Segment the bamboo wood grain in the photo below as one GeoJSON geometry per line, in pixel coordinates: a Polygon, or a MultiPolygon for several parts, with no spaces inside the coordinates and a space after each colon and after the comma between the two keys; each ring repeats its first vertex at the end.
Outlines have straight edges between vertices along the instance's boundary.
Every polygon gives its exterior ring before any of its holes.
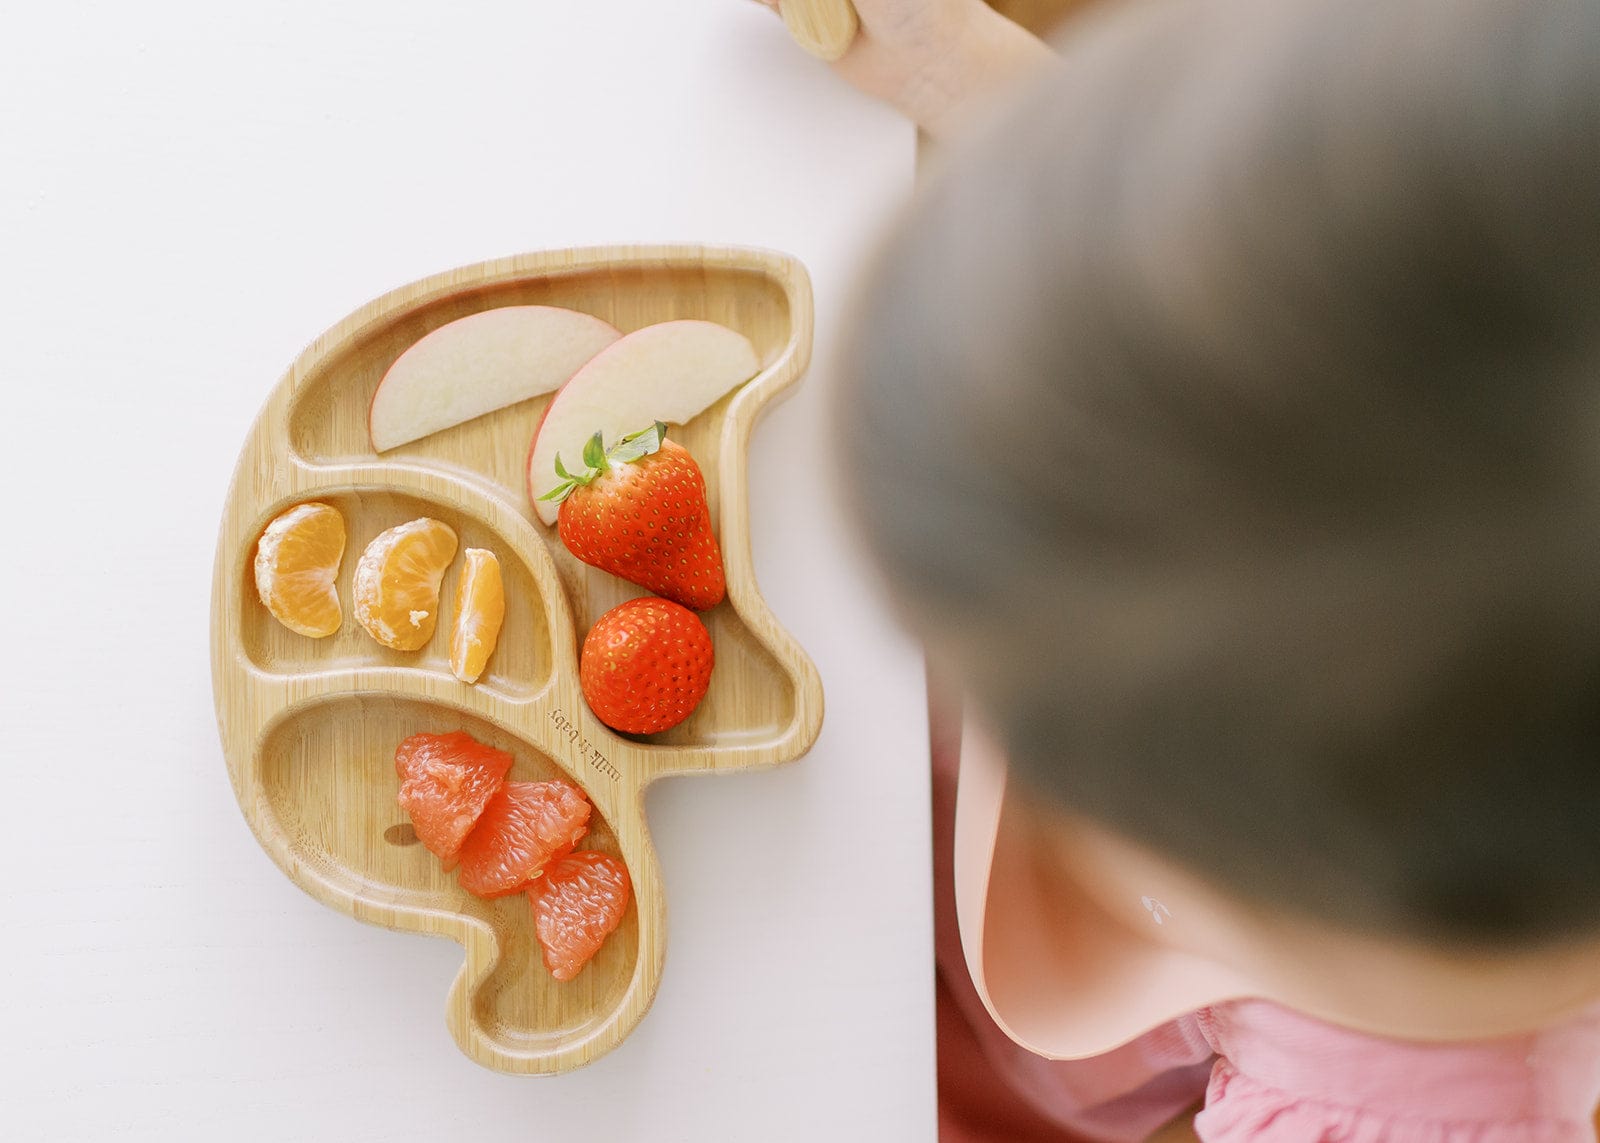
{"type": "Polygon", "coordinates": [[[782,0],[780,10],[789,33],[805,50],[822,59],[832,61],[841,57],[849,47],[859,30],[858,16],[851,0],[782,0]]]}
{"type": "Polygon", "coordinates": [[[754,580],[745,467],[752,430],[764,407],[798,381],[809,361],[813,316],[808,277],[795,259],[759,250],[666,246],[595,248],[530,254],[458,269],[396,290],[347,317],[308,348],[273,389],[244,446],[221,520],[212,594],[212,661],[216,711],[230,777],[244,817],[265,851],[298,884],[321,902],[369,923],[452,938],[466,953],[446,1003],[447,1024],[464,1053],[487,1067],[510,1073],[553,1073],[584,1065],[618,1044],[647,1012],[665,965],[666,905],[642,804],[646,785],[665,775],[771,766],[798,758],[815,742],[822,718],[822,688],[814,665],[768,609],[754,580]],[[509,304],[549,304],[584,310],[627,330],[674,317],[720,321],[749,336],[764,360],[761,374],[671,434],[695,454],[705,474],[729,584],[728,600],[705,614],[717,656],[709,695],[685,724],[648,739],[618,736],[591,718],[576,681],[580,636],[601,612],[641,590],[575,561],[532,512],[523,466],[544,396],[376,456],[365,421],[373,392],[390,362],[426,332],[469,313],[509,304]],[[634,900],[622,925],[575,981],[556,983],[543,967],[525,894],[488,902],[468,896],[416,840],[396,797],[393,750],[409,734],[458,729],[514,754],[513,779],[567,778],[585,789],[597,811],[585,846],[621,854],[633,879],[634,900]],[[423,514],[442,519],[470,546],[494,550],[504,569],[508,612],[499,645],[477,685],[461,684],[448,671],[448,641],[460,555],[443,583],[438,628],[428,647],[412,654],[382,649],[352,618],[351,579],[362,548],[381,530],[423,514]],[[252,564],[256,540],[275,515],[308,499],[331,503],[344,514],[350,535],[338,581],[345,619],[338,633],[319,641],[292,633],[270,616],[254,594],[252,564]]]}

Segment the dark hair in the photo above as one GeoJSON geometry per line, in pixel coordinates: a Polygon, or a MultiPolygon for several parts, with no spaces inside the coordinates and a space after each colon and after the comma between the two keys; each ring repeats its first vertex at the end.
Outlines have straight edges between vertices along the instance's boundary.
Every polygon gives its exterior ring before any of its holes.
{"type": "Polygon", "coordinates": [[[1123,6],[1075,33],[1050,75],[949,159],[900,221],[867,273],[845,342],[836,408],[858,525],[910,624],[989,716],[1023,781],[1247,898],[1350,927],[1464,946],[1517,947],[1600,930],[1600,3],[1573,0],[1215,0],[1123,6]]]}

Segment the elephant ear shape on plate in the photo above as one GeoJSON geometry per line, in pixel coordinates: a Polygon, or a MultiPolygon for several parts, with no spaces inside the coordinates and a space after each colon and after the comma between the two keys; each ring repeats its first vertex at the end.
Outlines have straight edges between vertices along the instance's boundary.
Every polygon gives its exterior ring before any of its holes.
{"type": "Polygon", "coordinates": [[[808,279],[798,261],[762,250],[669,246],[596,248],[530,254],[450,271],[396,290],[347,317],[312,344],[277,384],[246,439],[223,515],[212,590],[212,662],[216,708],[226,763],[242,813],[262,847],[288,876],[321,902],[370,924],[452,937],[466,954],[446,1004],[448,1026],[464,1053],[487,1067],[516,1074],[561,1072],[587,1063],[621,1042],[653,1001],[663,969],[667,919],[659,870],[643,813],[643,787],[665,775],[771,766],[803,756],[820,731],[823,692],[814,665],[765,606],[752,569],[746,465],[752,431],[763,407],[799,380],[811,354],[812,306],[808,279]],[[704,615],[718,659],[707,697],[686,721],[658,735],[624,738],[593,719],[578,687],[577,648],[594,619],[640,590],[572,558],[526,494],[529,444],[552,395],[538,395],[376,453],[367,423],[374,395],[390,366],[421,339],[456,319],[507,306],[563,306],[626,332],[683,318],[720,323],[746,337],[760,358],[756,375],[671,432],[701,465],[728,580],[728,598],[704,615]],[[581,788],[595,808],[581,848],[609,852],[625,863],[634,894],[620,925],[570,984],[555,980],[542,962],[527,894],[484,900],[467,894],[417,838],[396,801],[395,747],[411,734],[458,730],[513,755],[512,780],[566,779],[581,788]],[[475,684],[450,672],[449,641],[459,557],[444,577],[435,634],[416,652],[385,648],[349,619],[353,570],[365,545],[385,530],[421,516],[447,523],[466,548],[493,551],[504,575],[506,610],[498,644],[475,684]],[[336,582],[347,620],[328,638],[309,638],[280,624],[259,600],[251,574],[257,540],[274,517],[308,500],[332,505],[345,519],[349,543],[336,582]]]}

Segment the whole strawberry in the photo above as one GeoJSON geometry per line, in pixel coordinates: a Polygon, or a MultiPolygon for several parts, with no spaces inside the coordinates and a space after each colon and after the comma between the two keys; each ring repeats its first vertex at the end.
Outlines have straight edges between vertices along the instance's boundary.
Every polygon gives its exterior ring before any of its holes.
{"type": "Polygon", "coordinates": [[[707,692],[714,660],[710,634],[696,613],[672,601],[655,597],[640,597],[623,603],[602,614],[586,636],[580,654],[580,687],[592,711],[607,726],[625,733],[648,734],[674,727],[692,713],[707,692]]]}
{"type": "Polygon", "coordinates": [[[558,455],[554,466],[561,483],[540,499],[559,501],[558,528],[562,541],[576,558],[697,611],[714,607],[726,593],[721,554],[712,530],[703,477],[690,452],[665,438],[666,426],[658,421],[645,430],[628,435],[607,451],[599,432],[584,446],[585,470],[576,476],[566,470],[558,455]]]}

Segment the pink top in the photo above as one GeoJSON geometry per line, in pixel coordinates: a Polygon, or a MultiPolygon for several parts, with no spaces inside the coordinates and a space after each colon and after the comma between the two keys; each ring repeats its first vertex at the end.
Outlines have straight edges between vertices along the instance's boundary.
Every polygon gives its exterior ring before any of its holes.
{"type": "Polygon", "coordinates": [[[1535,1033],[1477,1042],[1419,1044],[1362,1035],[1305,1017],[1265,1001],[1234,1001],[1207,1007],[1155,1029],[1111,1052],[1081,1060],[1048,1060],[1015,1044],[989,1015],[970,980],[957,926],[952,865],[957,743],[951,729],[933,724],[936,929],[940,1143],[1135,1143],[1191,1108],[1200,1108],[1194,1130],[1207,1143],[1590,1143],[1596,1139],[1592,1116],[1600,1099],[1600,1007],[1535,1033]]]}

